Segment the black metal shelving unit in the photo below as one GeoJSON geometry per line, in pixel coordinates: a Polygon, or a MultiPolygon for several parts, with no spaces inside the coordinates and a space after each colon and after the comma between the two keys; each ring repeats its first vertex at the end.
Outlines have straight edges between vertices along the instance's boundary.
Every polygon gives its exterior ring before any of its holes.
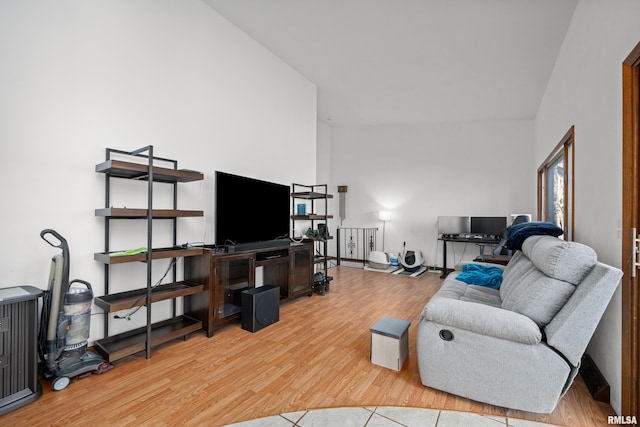
{"type": "Polygon", "coordinates": [[[312,239],[314,243],[314,263],[317,268],[316,273],[319,269],[329,281],[333,279],[326,273],[329,267],[328,240],[334,238],[329,234],[328,220],[334,217],[329,214],[328,200],[334,197],[328,193],[328,184],[321,184],[309,185],[293,183],[292,188],[291,196],[293,200],[292,207],[292,228],[295,230],[296,221],[306,221],[310,223],[310,228],[315,229],[318,224],[324,223],[327,228],[327,235],[324,237],[315,237],[312,239]],[[310,201],[310,211],[301,216],[297,211],[296,199],[310,201]]]}
{"type": "Polygon", "coordinates": [[[104,338],[95,342],[95,348],[110,362],[144,350],[147,358],[151,357],[152,348],[167,341],[184,336],[202,328],[202,322],[194,318],[176,313],[176,298],[194,294],[204,291],[204,284],[187,281],[177,281],[177,267],[174,261],[172,268],[173,282],[156,286],[152,284],[152,265],[154,259],[163,259],[202,255],[204,251],[200,248],[177,248],[177,219],[187,217],[203,217],[203,211],[193,210],[179,210],[177,206],[178,183],[197,181],[204,178],[202,173],[190,170],[180,169],[176,160],[154,156],[153,146],[147,146],[133,151],[127,151],[110,148],[106,148],[106,160],[95,167],[96,172],[105,174],[105,208],[95,209],[95,215],[104,218],[104,252],[94,254],[94,259],[104,264],[105,295],[95,298],[95,304],[104,310],[104,338]],[[111,247],[111,221],[123,219],[146,220],[147,236],[146,252],[130,255],[114,256],[111,247]],[[111,182],[113,178],[118,179],[146,181],[147,199],[145,208],[115,208],[111,206],[111,182]],[[146,287],[118,293],[110,293],[110,266],[129,262],[144,262],[146,266],[146,287]],[[109,335],[109,314],[125,309],[146,306],[146,326],[113,336],[109,335]],[[153,221],[159,219],[171,221],[173,247],[165,248],[153,248],[153,221]],[[163,183],[173,186],[173,205],[171,209],[154,209],[153,194],[154,183],[163,183]],[[153,302],[172,300],[172,318],[153,324],[151,316],[153,302]],[[170,167],[159,167],[157,163],[170,165],[170,167]]]}

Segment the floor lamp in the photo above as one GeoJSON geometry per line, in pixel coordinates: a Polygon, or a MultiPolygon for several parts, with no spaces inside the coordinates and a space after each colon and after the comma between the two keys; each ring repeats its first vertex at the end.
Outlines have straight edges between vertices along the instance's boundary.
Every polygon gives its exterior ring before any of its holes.
{"type": "Polygon", "coordinates": [[[385,231],[385,228],[386,222],[390,220],[391,215],[389,211],[384,211],[384,210],[379,212],[379,220],[381,220],[383,224],[382,243],[382,251],[384,252],[385,231]]]}

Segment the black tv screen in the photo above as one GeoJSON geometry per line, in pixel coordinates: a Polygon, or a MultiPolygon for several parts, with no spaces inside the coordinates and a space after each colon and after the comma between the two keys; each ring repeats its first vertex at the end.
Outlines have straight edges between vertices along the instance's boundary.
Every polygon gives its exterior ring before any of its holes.
{"type": "Polygon", "coordinates": [[[471,233],[473,234],[493,236],[500,236],[507,226],[506,223],[507,222],[506,217],[471,217],[471,233]]]}
{"type": "Polygon", "coordinates": [[[215,178],[215,202],[216,206],[215,233],[215,245],[254,243],[288,238],[290,225],[290,190],[289,186],[216,171],[215,178]]]}
{"type": "Polygon", "coordinates": [[[438,234],[451,235],[455,235],[466,234],[470,233],[470,216],[438,216],[438,234]]]}

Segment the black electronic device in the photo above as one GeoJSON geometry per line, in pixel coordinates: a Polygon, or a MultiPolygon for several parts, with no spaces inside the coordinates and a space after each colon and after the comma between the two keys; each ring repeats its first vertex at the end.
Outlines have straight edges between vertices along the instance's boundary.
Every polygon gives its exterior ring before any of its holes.
{"type": "Polygon", "coordinates": [[[470,233],[470,216],[438,216],[438,234],[442,235],[444,239],[445,238],[453,238],[470,233]]]}
{"type": "Polygon", "coordinates": [[[329,234],[328,232],[327,225],[324,223],[319,223],[318,226],[318,235],[321,239],[325,239],[325,240],[329,238],[329,234]]]}
{"type": "Polygon", "coordinates": [[[225,306],[236,306],[240,309],[242,302],[241,297],[241,293],[249,288],[248,282],[242,282],[236,284],[225,287],[224,302],[225,306]]]}
{"type": "Polygon", "coordinates": [[[243,329],[251,332],[255,332],[279,321],[279,300],[280,290],[278,286],[272,285],[263,285],[263,286],[242,291],[242,301],[241,324],[243,329]]]}
{"type": "Polygon", "coordinates": [[[288,240],[290,228],[290,186],[216,171],[215,194],[215,244],[221,246],[227,245],[236,246],[235,251],[242,244],[276,243],[288,240]]]}
{"type": "Polygon", "coordinates": [[[471,217],[471,234],[477,236],[500,237],[507,226],[507,219],[505,215],[504,217],[471,217]]]}

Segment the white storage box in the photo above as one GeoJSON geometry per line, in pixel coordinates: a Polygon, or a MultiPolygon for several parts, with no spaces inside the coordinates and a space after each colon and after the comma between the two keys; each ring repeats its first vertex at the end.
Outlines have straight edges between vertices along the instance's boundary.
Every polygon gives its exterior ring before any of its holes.
{"type": "Polygon", "coordinates": [[[371,336],[371,362],[384,367],[398,371],[400,371],[408,355],[408,330],[410,325],[409,321],[384,316],[370,328],[371,336]]]}

